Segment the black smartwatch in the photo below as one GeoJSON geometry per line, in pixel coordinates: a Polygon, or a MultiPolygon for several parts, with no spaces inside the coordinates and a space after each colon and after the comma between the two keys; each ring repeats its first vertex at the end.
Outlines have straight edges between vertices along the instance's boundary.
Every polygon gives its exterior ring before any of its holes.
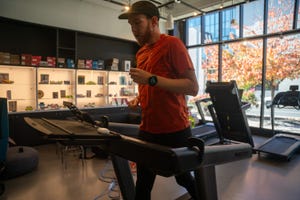
{"type": "Polygon", "coordinates": [[[151,86],[155,86],[157,83],[157,77],[155,76],[151,76],[148,80],[148,84],[151,86]]]}

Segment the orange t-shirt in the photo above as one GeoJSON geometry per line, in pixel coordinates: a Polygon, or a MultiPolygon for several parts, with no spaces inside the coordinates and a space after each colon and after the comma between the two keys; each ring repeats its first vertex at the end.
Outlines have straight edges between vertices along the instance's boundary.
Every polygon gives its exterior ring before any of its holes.
{"type": "MultiPolygon", "coordinates": [[[[142,111],[142,121],[140,127],[141,130],[153,133],[168,133],[183,130],[189,126],[188,115],[188,109],[186,103],[185,95],[167,91],[156,86],[144,85],[139,85],[139,98],[142,111]]],[[[137,67],[158,76],[176,79],[180,78],[183,73],[187,70],[194,70],[192,62],[184,45],[179,39],[173,36],[162,34],[159,39],[155,44],[143,46],[136,54],[137,62],[137,67]]]]}

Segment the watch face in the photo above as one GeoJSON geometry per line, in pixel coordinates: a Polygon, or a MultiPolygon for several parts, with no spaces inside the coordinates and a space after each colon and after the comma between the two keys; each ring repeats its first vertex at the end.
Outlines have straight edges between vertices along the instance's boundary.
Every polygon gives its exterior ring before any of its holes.
{"type": "Polygon", "coordinates": [[[151,76],[149,79],[149,85],[152,86],[156,85],[157,83],[157,77],[155,76],[151,76]]]}

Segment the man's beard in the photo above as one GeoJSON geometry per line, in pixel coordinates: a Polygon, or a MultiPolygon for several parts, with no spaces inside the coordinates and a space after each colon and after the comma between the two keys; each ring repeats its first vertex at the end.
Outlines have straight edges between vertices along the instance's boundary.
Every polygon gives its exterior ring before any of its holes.
{"type": "Polygon", "coordinates": [[[137,41],[140,46],[144,46],[144,45],[149,43],[151,39],[151,35],[154,30],[153,31],[153,27],[152,29],[148,23],[148,25],[147,30],[140,39],[136,38],[137,41]]]}

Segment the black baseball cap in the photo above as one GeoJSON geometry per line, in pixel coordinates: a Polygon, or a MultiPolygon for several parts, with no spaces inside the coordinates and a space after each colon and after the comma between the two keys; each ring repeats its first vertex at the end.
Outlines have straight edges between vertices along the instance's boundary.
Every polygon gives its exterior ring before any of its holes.
{"type": "Polygon", "coordinates": [[[158,8],[152,3],[148,1],[137,1],[139,2],[135,2],[126,13],[121,14],[118,18],[121,19],[128,19],[129,15],[134,14],[143,14],[150,17],[157,16],[158,18],[160,17],[158,8]]]}

